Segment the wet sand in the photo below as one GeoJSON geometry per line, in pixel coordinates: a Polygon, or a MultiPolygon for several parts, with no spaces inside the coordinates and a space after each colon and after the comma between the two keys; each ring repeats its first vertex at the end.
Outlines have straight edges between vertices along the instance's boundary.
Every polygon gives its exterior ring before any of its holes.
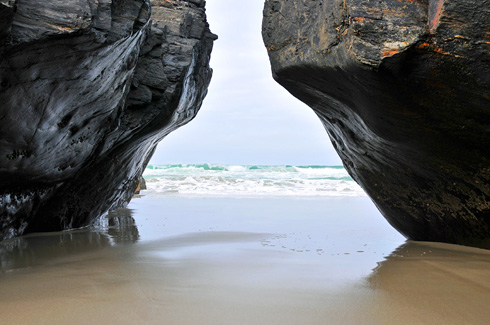
{"type": "Polygon", "coordinates": [[[490,297],[490,251],[443,244],[407,242],[386,223],[367,198],[293,199],[173,198],[143,197],[132,201],[128,209],[117,210],[96,228],[65,233],[32,235],[0,243],[0,324],[120,323],[173,324],[487,324],[490,317],[487,301],[490,297]]]}

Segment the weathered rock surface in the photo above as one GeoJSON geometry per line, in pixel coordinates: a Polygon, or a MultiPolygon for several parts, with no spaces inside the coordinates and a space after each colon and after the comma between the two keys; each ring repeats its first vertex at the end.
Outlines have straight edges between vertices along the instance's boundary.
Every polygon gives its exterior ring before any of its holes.
{"type": "Polygon", "coordinates": [[[62,1],[34,0],[0,0],[0,240],[35,231],[51,231],[83,226],[106,211],[126,204],[132,196],[139,182],[140,177],[158,142],[170,132],[191,120],[197,112],[206,93],[211,76],[209,61],[212,43],[216,36],[210,33],[206,20],[203,0],[66,0],[62,1]]]}
{"type": "Polygon", "coordinates": [[[295,96],[313,108],[324,124],[335,147],[352,177],[364,188],[390,223],[409,239],[447,242],[490,248],[490,0],[386,0],[382,1],[350,0],[265,0],[263,36],[270,58],[274,78],[295,96]]]}

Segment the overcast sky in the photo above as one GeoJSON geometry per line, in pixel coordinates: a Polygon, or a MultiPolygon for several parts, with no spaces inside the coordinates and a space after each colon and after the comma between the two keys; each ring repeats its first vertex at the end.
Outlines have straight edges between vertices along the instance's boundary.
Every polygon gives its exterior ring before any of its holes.
{"type": "Polygon", "coordinates": [[[178,163],[265,164],[308,164],[341,165],[340,159],[335,152],[321,123],[311,109],[291,95],[273,80],[266,51],[261,38],[261,25],[263,4],[263,0],[207,0],[207,16],[212,32],[218,35],[219,39],[215,42],[211,58],[211,66],[214,70],[209,92],[196,118],[188,124],[167,136],[159,145],[151,163],[155,164],[178,163]]]}

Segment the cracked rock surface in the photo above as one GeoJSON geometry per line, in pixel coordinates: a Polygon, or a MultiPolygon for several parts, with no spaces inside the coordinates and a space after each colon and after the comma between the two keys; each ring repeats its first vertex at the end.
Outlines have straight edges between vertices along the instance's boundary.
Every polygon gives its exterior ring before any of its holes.
{"type": "Polygon", "coordinates": [[[210,32],[206,19],[203,0],[66,0],[62,1],[34,0],[0,0],[0,240],[36,231],[52,231],[84,226],[108,210],[128,204],[138,184],[140,177],[158,142],[172,131],[190,121],[197,113],[206,94],[212,71],[209,67],[209,60],[215,35],[210,32]]]}
{"type": "Polygon", "coordinates": [[[390,0],[378,1],[356,0],[265,0],[262,34],[269,54],[274,78],[292,94],[310,106],[322,121],[347,170],[369,195],[388,221],[405,236],[414,240],[437,241],[490,248],[490,0],[390,0]]]}

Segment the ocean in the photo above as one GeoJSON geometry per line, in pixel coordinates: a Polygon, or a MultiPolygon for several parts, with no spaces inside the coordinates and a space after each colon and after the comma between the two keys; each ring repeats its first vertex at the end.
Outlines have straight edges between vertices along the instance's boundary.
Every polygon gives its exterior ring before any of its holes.
{"type": "Polygon", "coordinates": [[[343,166],[333,166],[311,165],[302,166],[288,165],[235,165],[213,164],[203,163],[205,164],[184,164],[148,165],[143,175],[146,181],[148,189],[144,194],[155,196],[194,196],[217,197],[270,197],[277,196],[282,197],[286,196],[303,197],[350,197],[367,196],[361,188],[349,175],[343,166]]]}

